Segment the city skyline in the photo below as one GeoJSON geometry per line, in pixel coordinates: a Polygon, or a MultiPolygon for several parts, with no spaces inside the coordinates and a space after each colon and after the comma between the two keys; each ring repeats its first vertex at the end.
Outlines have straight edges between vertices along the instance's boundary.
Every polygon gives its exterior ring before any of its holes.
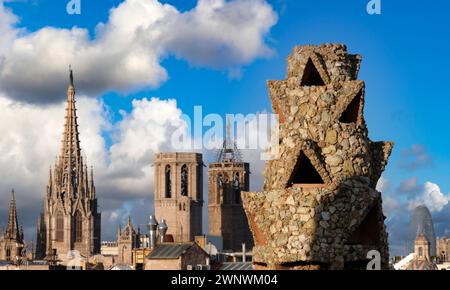
{"type": "MultiPolygon", "coordinates": [[[[104,232],[103,240],[116,239],[116,225],[125,223],[129,213],[134,213],[133,219],[142,226],[151,212],[153,185],[152,168],[153,152],[172,151],[168,137],[173,129],[182,124],[181,113],[193,116],[193,105],[202,105],[205,114],[250,113],[271,111],[265,81],[269,79],[283,79],[285,75],[284,60],[294,45],[325,42],[345,42],[350,50],[364,55],[360,78],[367,82],[367,104],[366,115],[371,137],[376,140],[393,140],[397,145],[379,187],[383,193],[383,206],[386,216],[392,254],[402,254],[411,209],[423,202],[429,207],[435,221],[437,236],[449,235],[449,198],[450,184],[446,175],[450,168],[450,161],[447,153],[448,137],[437,135],[446,130],[445,110],[449,108],[448,89],[437,84],[447,59],[434,60],[433,54],[445,53],[449,46],[448,40],[436,41],[432,36],[446,31],[438,25],[443,20],[446,3],[438,2],[425,7],[383,2],[383,14],[367,15],[364,3],[309,3],[293,1],[233,1],[234,6],[222,1],[215,1],[230,11],[246,7],[249,14],[259,12],[263,19],[242,22],[248,34],[246,40],[232,34],[236,27],[224,16],[211,31],[203,31],[187,20],[204,21],[212,1],[163,1],[169,5],[163,7],[156,1],[123,1],[114,1],[113,5],[104,1],[85,2],[80,16],[67,15],[64,1],[57,5],[41,0],[32,5],[28,2],[0,2],[0,31],[5,36],[0,43],[0,105],[4,111],[1,130],[5,137],[0,146],[4,150],[0,162],[5,176],[0,188],[0,223],[6,224],[9,193],[15,187],[19,221],[24,227],[27,241],[35,236],[36,223],[47,180],[48,166],[57,154],[63,126],[64,98],[68,65],[72,64],[78,79],[80,124],[83,151],[96,167],[97,189],[105,220],[115,225],[104,232]],[[144,68],[128,66],[129,79],[113,72],[128,68],[115,65],[118,55],[133,64],[133,55],[126,53],[118,43],[108,42],[108,34],[119,38],[126,30],[135,31],[139,25],[149,28],[148,33],[156,31],[176,35],[178,39],[160,38],[164,45],[156,48],[145,42],[133,50],[140,57],[147,56],[144,68]],[[168,30],[161,31],[140,18],[136,2],[145,5],[143,11],[151,12],[174,25],[191,25],[192,39],[206,44],[199,53],[168,24],[168,30]],[[102,70],[89,61],[99,57],[96,51],[117,44],[115,53],[99,60],[111,66],[102,70]],[[115,25],[134,14],[136,23],[115,31],[115,25]],[[214,38],[215,28],[231,33],[223,38],[214,38]],[[61,57],[55,59],[42,49],[51,49],[61,57]],[[26,57],[25,47],[33,47],[31,57],[26,57]],[[435,21],[415,23],[417,17],[435,21]],[[393,25],[400,14],[404,24],[393,25]],[[134,145],[138,140],[147,143],[148,147],[134,145]],[[78,47],[88,48],[83,55],[77,52],[78,47]],[[54,39],[53,46],[45,41],[48,36],[54,39]],[[141,47],[147,49],[149,54],[140,54],[141,47]],[[155,50],[163,54],[152,55],[155,50]],[[43,63],[39,59],[52,60],[43,63]]],[[[244,159],[252,167],[251,190],[259,190],[262,186],[262,163],[257,152],[244,152],[244,159]]],[[[203,152],[206,164],[214,160],[214,152],[203,152]]],[[[223,16],[224,11],[210,10],[223,16]]]]}

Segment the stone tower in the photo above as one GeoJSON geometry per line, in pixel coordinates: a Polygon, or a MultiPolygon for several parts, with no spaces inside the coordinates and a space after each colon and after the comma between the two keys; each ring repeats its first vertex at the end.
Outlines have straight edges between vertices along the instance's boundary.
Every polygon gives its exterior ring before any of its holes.
{"type": "Polygon", "coordinates": [[[25,249],[24,239],[23,234],[22,227],[19,228],[17,214],[15,199],[14,191],[13,189],[10,195],[10,199],[8,221],[7,227],[5,232],[3,225],[0,240],[0,260],[7,261],[15,261],[17,257],[22,257],[25,249]]]}
{"type": "Polygon", "coordinates": [[[129,216],[127,225],[123,229],[119,225],[118,234],[118,242],[117,240],[118,248],[118,255],[117,264],[133,265],[133,249],[139,248],[139,244],[140,240],[139,237],[139,233],[134,229],[131,220],[129,216]]]}
{"type": "Polygon", "coordinates": [[[242,249],[242,243],[246,244],[247,249],[253,248],[253,240],[242,204],[241,191],[249,191],[249,182],[250,168],[249,163],[242,162],[239,151],[235,143],[231,141],[230,124],[227,125],[227,136],[222,148],[219,152],[217,162],[209,164],[208,177],[208,202],[209,224],[209,234],[213,236],[221,236],[223,239],[223,249],[237,251],[242,249]]]}
{"type": "Polygon", "coordinates": [[[195,236],[202,234],[203,185],[202,186],[203,174],[203,167],[202,154],[192,153],[157,153],[155,163],[155,187],[154,198],[155,214],[158,220],[165,219],[168,226],[167,235],[172,235],[175,242],[187,242],[194,241],[195,236]]]}
{"type": "MultiPolygon", "coordinates": [[[[42,227],[38,229],[38,236],[46,238],[40,241],[42,245],[37,245],[37,249],[42,249],[44,244],[47,257],[51,255],[56,251],[58,258],[63,261],[69,251],[76,250],[83,256],[87,257],[100,252],[100,228],[101,216],[97,209],[97,200],[94,183],[93,168],[89,172],[81,152],[75,104],[75,90],[72,70],[70,70],[70,81],[67,92],[67,105],[64,130],[60,155],[54,167],[53,172],[50,168],[48,183],[44,200],[44,209],[43,220],[39,221],[42,227]],[[45,229],[45,233],[40,232],[45,229]]],[[[44,253],[37,253],[41,257],[44,253]]]]}
{"type": "Polygon", "coordinates": [[[374,142],[369,139],[363,112],[365,89],[365,83],[357,79],[361,59],[359,55],[349,54],[345,45],[335,44],[326,44],[318,46],[299,46],[294,48],[287,61],[287,80],[269,81],[268,85],[273,108],[278,115],[280,126],[279,157],[266,162],[264,192],[243,193],[244,206],[254,238],[253,261],[257,268],[320,269],[366,269],[368,251],[377,250],[381,255],[381,268],[387,268],[389,256],[381,195],[375,188],[394,145],[388,142],[374,142]]]}

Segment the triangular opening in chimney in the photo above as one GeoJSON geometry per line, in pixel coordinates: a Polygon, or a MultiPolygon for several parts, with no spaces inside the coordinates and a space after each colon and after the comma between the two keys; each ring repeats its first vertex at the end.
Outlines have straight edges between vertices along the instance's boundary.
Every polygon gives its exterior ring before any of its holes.
{"type": "Polygon", "coordinates": [[[348,239],[346,243],[348,245],[377,245],[379,242],[380,232],[378,220],[378,209],[375,205],[368,213],[365,218],[362,222],[351,235],[348,239]]]}
{"type": "Polygon", "coordinates": [[[358,119],[360,113],[361,101],[362,92],[360,91],[347,107],[343,113],[341,115],[339,122],[344,123],[355,123],[359,120],[358,119]]]}
{"type": "Polygon", "coordinates": [[[317,69],[311,59],[312,58],[309,58],[305,68],[301,82],[301,86],[324,86],[325,84],[317,69]]]}
{"type": "Polygon", "coordinates": [[[298,159],[295,167],[290,179],[289,186],[298,185],[323,185],[324,183],[323,179],[312,164],[309,158],[305,155],[302,150],[298,159]]]}

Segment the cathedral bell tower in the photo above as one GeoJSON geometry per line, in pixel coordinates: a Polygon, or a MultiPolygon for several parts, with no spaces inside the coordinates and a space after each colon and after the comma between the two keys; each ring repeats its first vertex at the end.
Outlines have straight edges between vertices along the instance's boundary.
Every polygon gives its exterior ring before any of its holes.
{"type": "Polygon", "coordinates": [[[155,190],[154,194],[155,206],[155,214],[158,219],[165,219],[168,226],[168,230],[167,234],[173,237],[175,242],[187,242],[194,241],[195,236],[202,235],[202,218],[203,196],[202,184],[203,168],[202,154],[192,153],[157,153],[155,163],[155,190]]]}
{"type": "Polygon", "coordinates": [[[209,234],[213,236],[219,236],[223,238],[223,249],[226,250],[238,251],[242,249],[242,244],[251,249],[253,246],[253,238],[250,231],[246,215],[243,206],[240,192],[249,190],[250,164],[242,161],[241,154],[237,147],[236,142],[231,141],[231,122],[229,119],[227,127],[227,133],[222,148],[218,153],[217,162],[209,164],[208,175],[208,202],[209,224],[209,234]]]}

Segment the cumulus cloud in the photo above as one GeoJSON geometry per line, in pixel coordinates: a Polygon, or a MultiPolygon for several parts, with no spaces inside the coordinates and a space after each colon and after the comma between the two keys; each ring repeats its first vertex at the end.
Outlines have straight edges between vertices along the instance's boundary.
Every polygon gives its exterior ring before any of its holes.
{"type": "Polygon", "coordinates": [[[386,196],[383,200],[383,211],[386,216],[390,216],[400,207],[400,203],[399,200],[391,196],[386,196]]]}
{"type": "Polygon", "coordinates": [[[2,56],[6,48],[10,46],[13,41],[17,36],[19,30],[11,28],[18,22],[18,17],[14,15],[11,11],[5,8],[2,1],[0,1],[0,35],[2,36],[0,39],[0,66],[2,61],[2,56]]]}
{"type": "Polygon", "coordinates": [[[168,79],[168,74],[165,68],[161,66],[161,60],[168,55],[174,55],[194,65],[228,70],[234,74],[242,66],[248,64],[257,58],[270,56],[272,52],[265,41],[270,29],[277,21],[277,15],[265,0],[199,0],[194,8],[185,12],[180,12],[173,6],[154,0],[127,0],[111,10],[108,21],[97,25],[95,37],[91,40],[88,30],[81,28],[63,29],[52,27],[46,27],[32,33],[16,30],[17,17],[5,8],[0,0],[0,30],[2,37],[0,44],[0,89],[9,97],[29,103],[51,103],[59,101],[66,76],[68,64],[73,64],[77,72],[78,87],[82,89],[81,93],[94,96],[100,93],[112,90],[124,93],[146,87],[156,87],[168,79]]]}
{"type": "Polygon", "coordinates": [[[377,183],[376,190],[383,193],[389,190],[391,185],[389,180],[382,175],[377,183]]]}
{"type": "Polygon", "coordinates": [[[440,188],[437,184],[430,182],[426,182],[423,186],[422,192],[409,202],[409,208],[412,209],[420,205],[426,205],[431,212],[438,212],[442,210],[448,203],[450,199],[450,194],[446,194],[442,193],[440,188]]]}
{"type": "Polygon", "coordinates": [[[430,155],[429,155],[425,146],[420,144],[413,144],[410,148],[402,150],[401,155],[401,159],[399,165],[400,168],[409,171],[413,171],[419,168],[433,165],[433,161],[430,155]]]}
{"type": "Polygon", "coordinates": [[[152,191],[153,173],[153,169],[152,165],[155,153],[169,151],[180,151],[183,149],[173,144],[172,139],[173,132],[179,129],[187,131],[188,130],[186,122],[182,118],[182,113],[175,100],[160,100],[155,98],[149,99],[145,98],[141,100],[133,100],[132,105],[132,111],[128,114],[122,111],[122,120],[116,124],[112,136],[113,143],[109,150],[109,164],[106,169],[104,176],[104,180],[111,180],[109,186],[120,194],[127,193],[136,197],[140,197],[147,196],[152,191]]]}

